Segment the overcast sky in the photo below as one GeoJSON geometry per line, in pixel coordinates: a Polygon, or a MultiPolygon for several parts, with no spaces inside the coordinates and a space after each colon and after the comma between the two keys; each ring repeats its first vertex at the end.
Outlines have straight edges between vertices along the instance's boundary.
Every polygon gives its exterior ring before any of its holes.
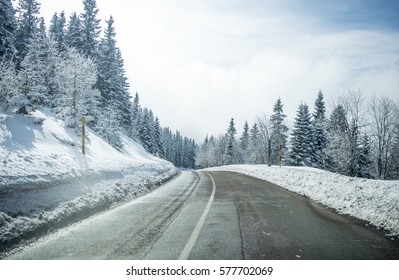
{"type": "MultiPolygon", "coordinates": [[[[399,0],[341,0],[327,1],[305,0],[141,0],[97,0],[100,19],[108,19],[110,15],[114,17],[118,43],[123,55],[132,95],[137,91],[141,98],[141,105],[151,108],[160,119],[162,126],[167,126],[199,141],[207,135],[225,133],[231,117],[235,118],[239,133],[245,120],[252,124],[257,114],[271,114],[276,99],[281,96],[285,112],[292,122],[299,102],[306,102],[312,110],[317,93],[321,88],[327,101],[350,90],[360,90],[366,95],[388,96],[395,99],[399,99],[399,0]]],[[[42,14],[48,23],[54,12],[65,11],[68,19],[72,11],[83,12],[82,0],[40,0],[42,14]]]]}

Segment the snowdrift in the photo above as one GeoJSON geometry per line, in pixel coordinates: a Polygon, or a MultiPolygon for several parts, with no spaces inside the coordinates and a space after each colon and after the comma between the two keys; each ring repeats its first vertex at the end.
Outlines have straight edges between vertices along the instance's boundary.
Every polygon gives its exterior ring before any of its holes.
{"type": "Polygon", "coordinates": [[[65,126],[64,122],[49,112],[41,109],[28,116],[20,115],[8,115],[0,113],[0,252],[10,243],[16,242],[20,239],[29,237],[39,232],[46,232],[50,229],[59,227],[97,212],[124,200],[143,194],[176,174],[178,170],[170,163],[148,154],[143,147],[125,136],[121,135],[124,148],[120,151],[113,148],[101,139],[92,131],[88,128],[87,133],[89,138],[86,142],[86,155],[81,154],[81,138],[71,129],[65,126]]]}
{"type": "Polygon", "coordinates": [[[339,213],[348,214],[352,216],[366,221],[375,226],[389,231],[392,236],[399,235],[399,181],[391,181],[373,180],[349,177],[317,169],[304,167],[281,167],[261,165],[232,165],[205,169],[211,171],[226,171],[237,172],[256,177],[273,183],[296,193],[310,197],[311,199],[328,207],[336,209],[339,213]]]}

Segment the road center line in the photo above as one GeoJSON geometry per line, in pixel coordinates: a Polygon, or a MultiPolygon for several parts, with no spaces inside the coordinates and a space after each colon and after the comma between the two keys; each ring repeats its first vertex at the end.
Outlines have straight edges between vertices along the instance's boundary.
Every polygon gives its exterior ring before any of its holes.
{"type": "Polygon", "coordinates": [[[198,237],[207,215],[209,211],[215,195],[216,187],[215,183],[212,177],[208,172],[207,174],[211,179],[213,186],[213,188],[212,193],[203,213],[197,223],[192,233],[190,238],[186,244],[180,255],[179,260],[187,260],[196,241],[198,237]]]}

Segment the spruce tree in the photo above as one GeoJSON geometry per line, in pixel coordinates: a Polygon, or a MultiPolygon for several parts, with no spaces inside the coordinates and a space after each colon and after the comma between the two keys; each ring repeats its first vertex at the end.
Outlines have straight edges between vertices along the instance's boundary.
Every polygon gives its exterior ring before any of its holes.
{"type": "Polygon", "coordinates": [[[313,133],[312,141],[313,143],[311,157],[312,155],[312,165],[318,168],[325,169],[325,150],[327,146],[326,123],[326,118],[325,114],[326,112],[324,98],[322,91],[320,90],[316,99],[314,109],[312,125],[312,135],[313,133]]]}
{"type": "Polygon", "coordinates": [[[12,4],[11,0],[1,0],[0,5],[0,60],[7,61],[13,59],[16,54],[17,50],[14,43],[15,41],[15,34],[17,26],[15,15],[15,11],[12,4]]]}
{"type": "Polygon", "coordinates": [[[283,105],[279,97],[275,104],[273,109],[273,113],[270,118],[271,124],[271,131],[270,135],[271,145],[271,164],[279,164],[280,156],[280,145],[282,145],[283,151],[283,158],[286,152],[286,143],[288,135],[287,136],[288,128],[284,122],[286,116],[283,112],[283,105]]]}
{"type": "Polygon", "coordinates": [[[142,122],[141,122],[139,130],[138,138],[140,142],[147,152],[152,153],[154,152],[153,138],[152,134],[153,135],[151,127],[151,123],[149,111],[146,109],[144,109],[143,114],[142,122]]]}
{"type": "Polygon", "coordinates": [[[25,57],[29,50],[29,47],[38,31],[39,27],[39,23],[40,3],[35,0],[19,0],[19,4],[17,10],[18,15],[17,19],[17,23],[18,27],[16,31],[15,38],[15,45],[18,52],[17,57],[17,68],[19,69],[20,64],[25,57]]]}
{"type": "Polygon", "coordinates": [[[46,79],[48,75],[49,51],[49,47],[46,36],[44,22],[42,19],[41,24],[41,28],[36,30],[36,32],[29,45],[28,51],[19,66],[20,70],[18,74],[20,83],[20,92],[28,102],[27,104],[25,100],[17,112],[26,114],[34,110],[37,105],[42,105],[46,104],[49,90],[46,79]]]}
{"type": "Polygon", "coordinates": [[[83,31],[82,24],[80,19],[77,15],[76,13],[73,13],[70,18],[69,21],[65,36],[65,42],[67,46],[75,48],[81,52],[82,53],[84,53],[83,46],[83,35],[82,37],[83,31]]]}
{"type": "Polygon", "coordinates": [[[235,119],[231,118],[229,126],[227,130],[226,137],[227,137],[226,150],[226,164],[231,164],[235,163],[236,157],[236,141],[235,137],[237,132],[235,126],[234,120],[235,119]]]}
{"type": "Polygon", "coordinates": [[[257,164],[261,163],[262,155],[262,153],[260,147],[260,131],[256,122],[252,127],[250,131],[249,152],[249,162],[252,164],[257,164]]]}
{"type": "Polygon", "coordinates": [[[83,0],[84,11],[81,15],[82,29],[82,44],[81,49],[84,54],[91,58],[95,58],[97,53],[98,43],[98,39],[101,31],[100,22],[97,18],[98,11],[97,6],[96,0],[83,0]]]}
{"type": "Polygon", "coordinates": [[[297,115],[295,121],[293,125],[292,138],[292,147],[290,153],[290,164],[297,166],[309,166],[311,162],[312,144],[313,144],[312,140],[311,119],[308,107],[306,104],[300,104],[300,105],[297,111],[297,115]]]}
{"type": "Polygon", "coordinates": [[[65,13],[63,10],[58,18],[57,13],[55,13],[52,19],[50,24],[49,31],[50,38],[56,42],[56,44],[57,48],[60,53],[65,53],[66,49],[65,33],[66,23],[65,13]]]}

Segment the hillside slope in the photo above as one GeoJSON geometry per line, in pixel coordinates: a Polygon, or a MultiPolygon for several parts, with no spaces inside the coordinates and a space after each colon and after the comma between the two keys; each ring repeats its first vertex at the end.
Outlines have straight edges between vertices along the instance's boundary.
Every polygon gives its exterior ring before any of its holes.
{"type": "Polygon", "coordinates": [[[121,201],[137,196],[145,192],[176,174],[177,170],[172,164],[149,154],[140,145],[123,135],[121,136],[124,147],[119,151],[110,146],[89,129],[87,130],[86,155],[81,154],[81,138],[71,129],[65,126],[63,121],[48,111],[41,109],[28,116],[20,115],[7,115],[0,112],[0,252],[7,243],[17,241],[22,237],[29,237],[38,232],[46,232],[51,228],[60,226],[87,216],[121,201]]]}

